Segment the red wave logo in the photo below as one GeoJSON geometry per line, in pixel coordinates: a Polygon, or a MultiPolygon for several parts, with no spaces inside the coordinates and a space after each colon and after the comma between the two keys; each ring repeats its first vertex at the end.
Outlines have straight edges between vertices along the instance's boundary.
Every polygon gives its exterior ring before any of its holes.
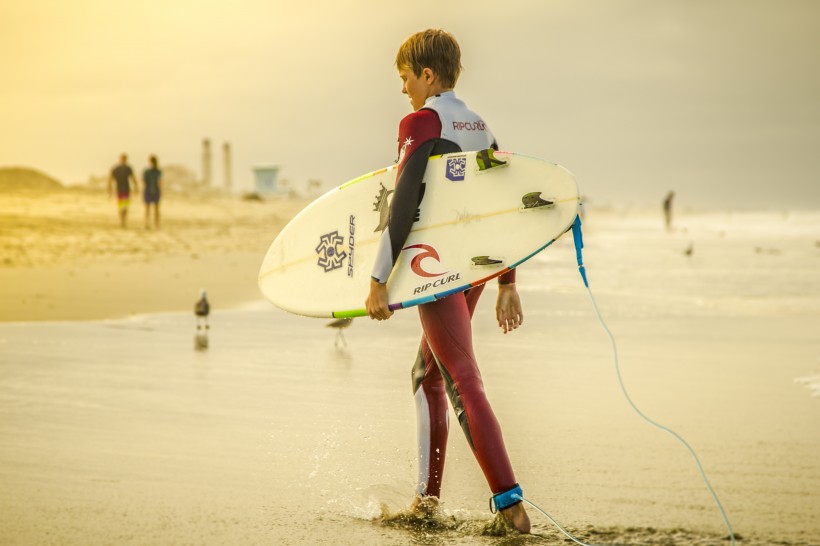
{"type": "Polygon", "coordinates": [[[418,253],[412,258],[410,266],[413,272],[417,275],[423,277],[437,277],[445,274],[448,272],[436,273],[431,273],[423,269],[421,264],[424,259],[431,258],[440,263],[440,257],[436,250],[431,246],[423,244],[417,244],[413,245],[409,245],[401,250],[416,249],[420,249],[423,251],[418,253]]]}

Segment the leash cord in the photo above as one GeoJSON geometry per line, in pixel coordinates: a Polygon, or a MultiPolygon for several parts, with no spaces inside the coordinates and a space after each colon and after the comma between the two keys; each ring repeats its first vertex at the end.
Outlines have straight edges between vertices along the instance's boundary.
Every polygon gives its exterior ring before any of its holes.
{"type": "MultiPolygon", "coordinates": [[[[692,457],[709,492],[717,506],[728,530],[732,546],[736,544],[733,530],[723,507],[717,495],[708,479],[701,463],[693,448],[679,435],[671,429],[651,419],[638,408],[628,393],[621,374],[616,342],[614,337],[601,315],[600,310],[590,288],[583,263],[582,254],[583,242],[580,216],[577,216],[572,227],[574,241],[579,272],[587,290],[598,320],[610,339],[614,358],[614,366],[620,387],[629,404],[640,417],[648,423],[670,434],[683,445],[692,457]]],[[[543,514],[562,532],[573,541],[583,546],[592,546],[579,541],[565,530],[548,514],[535,504],[519,495],[514,496],[530,505],[543,514]]]]}
{"type": "Polygon", "coordinates": [[[681,436],[671,429],[650,418],[639,409],[630,396],[626,388],[622,376],[618,356],[617,346],[613,335],[603,319],[595,299],[589,286],[585,283],[594,309],[598,320],[609,337],[611,342],[614,359],[614,365],[619,384],[622,391],[629,404],[640,417],[648,423],[666,432],[675,438],[679,443],[685,447],[695,462],[699,472],[708,490],[719,510],[728,530],[732,546],[735,546],[735,537],[731,525],[723,507],[707,476],[700,460],[694,450],[681,436]]]}

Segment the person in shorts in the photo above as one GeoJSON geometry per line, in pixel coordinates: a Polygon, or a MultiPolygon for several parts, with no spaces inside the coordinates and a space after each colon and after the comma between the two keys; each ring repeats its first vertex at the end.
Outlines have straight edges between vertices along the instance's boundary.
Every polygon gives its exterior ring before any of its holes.
{"type": "Polygon", "coordinates": [[[116,192],[118,211],[121,227],[126,228],[131,189],[136,193],[139,188],[132,169],[127,162],[127,156],[124,152],[120,157],[119,163],[112,168],[108,182],[108,188],[109,196],[113,198],[114,192],[116,186],[116,192]]]}

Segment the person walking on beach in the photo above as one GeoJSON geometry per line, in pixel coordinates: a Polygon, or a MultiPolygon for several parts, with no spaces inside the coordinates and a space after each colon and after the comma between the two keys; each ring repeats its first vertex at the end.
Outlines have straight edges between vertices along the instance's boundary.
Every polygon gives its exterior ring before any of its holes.
{"type": "MultiPolygon", "coordinates": [[[[441,490],[448,432],[448,394],[467,440],[485,476],[493,496],[491,504],[505,524],[522,533],[529,533],[530,521],[518,496],[523,494],[516,480],[503,440],[500,426],[487,399],[472,346],[471,319],[484,285],[418,306],[423,333],[417,359],[411,372],[418,419],[419,479],[411,510],[424,516],[436,511],[441,490]]],[[[453,90],[461,70],[459,45],[452,35],[442,30],[430,29],[413,35],[402,44],[396,57],[396,66],[403,84],[402,92],[409,97],[413,112],[400,121],[397,179],[387,226],[383,232],[365,307],[372,320],[388,320],[393,313],[388,306],[387,281],[411,229],[424,193],[422,180],[429,157],[439,154],[497,148],[496,142],[485,121],[456,97],[453,90]]],[[[496,312],[498,323],[504,334],[518,328],[523,320],[522,307],[515,283],[515,269],[500,276],[496,312]]]]}
{"type": "Polygon", "coordinates": [[[144,187],[143,194],[145,206],[145,228],[149,229],[149,220],[150,212],[153,206],[154,228],[158,229],[160,225],[160,219],[159,206],[161,190],[161,177],[162,173],[158,166],[158,161],[156,155],[150,155],[149,160],[150,166],[143,171],[143,179],[144,187]]]}
{"type": "Polygon", "coordinates": [[[670,191],[665,198],[662,205],[664,216],[665,222],[665,226],[667,231],[671,231],[672,218],[673,200],[675,195],[674,191],[670,191]]]}
{"type": "Polygon", "coordinates": [[[112,168],[108,182],[108,193],[111,198],[114,194],[114,185],[116,182],[116,189],[117,203],[120,222],[122,228],[126,228],[128,209],[130,202],[130,194],[132,185],[135,193],[138,193],[138,185],[133,173],[132,169],[127,162],[127,156],[124,152],[120,157],[119,163],[112,168]]]}

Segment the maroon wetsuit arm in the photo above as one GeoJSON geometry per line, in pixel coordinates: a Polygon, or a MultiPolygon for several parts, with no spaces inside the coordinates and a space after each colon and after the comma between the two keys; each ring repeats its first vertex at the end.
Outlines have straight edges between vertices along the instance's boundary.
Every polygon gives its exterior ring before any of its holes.
{"type": "Polygon", "coordinates": [[[383,234],[371,277],[382,283],[386,282],[412,228],[412,224],[418,217],[419,206],[424,193],[423,179],[428,159],[435,149],[441,134],[441,123],[437,114],[430,110],[420,110],[405,117],[400,124],[399,133],[399,161],[395,192],[391,204],[387,227],[383,234]]]}

